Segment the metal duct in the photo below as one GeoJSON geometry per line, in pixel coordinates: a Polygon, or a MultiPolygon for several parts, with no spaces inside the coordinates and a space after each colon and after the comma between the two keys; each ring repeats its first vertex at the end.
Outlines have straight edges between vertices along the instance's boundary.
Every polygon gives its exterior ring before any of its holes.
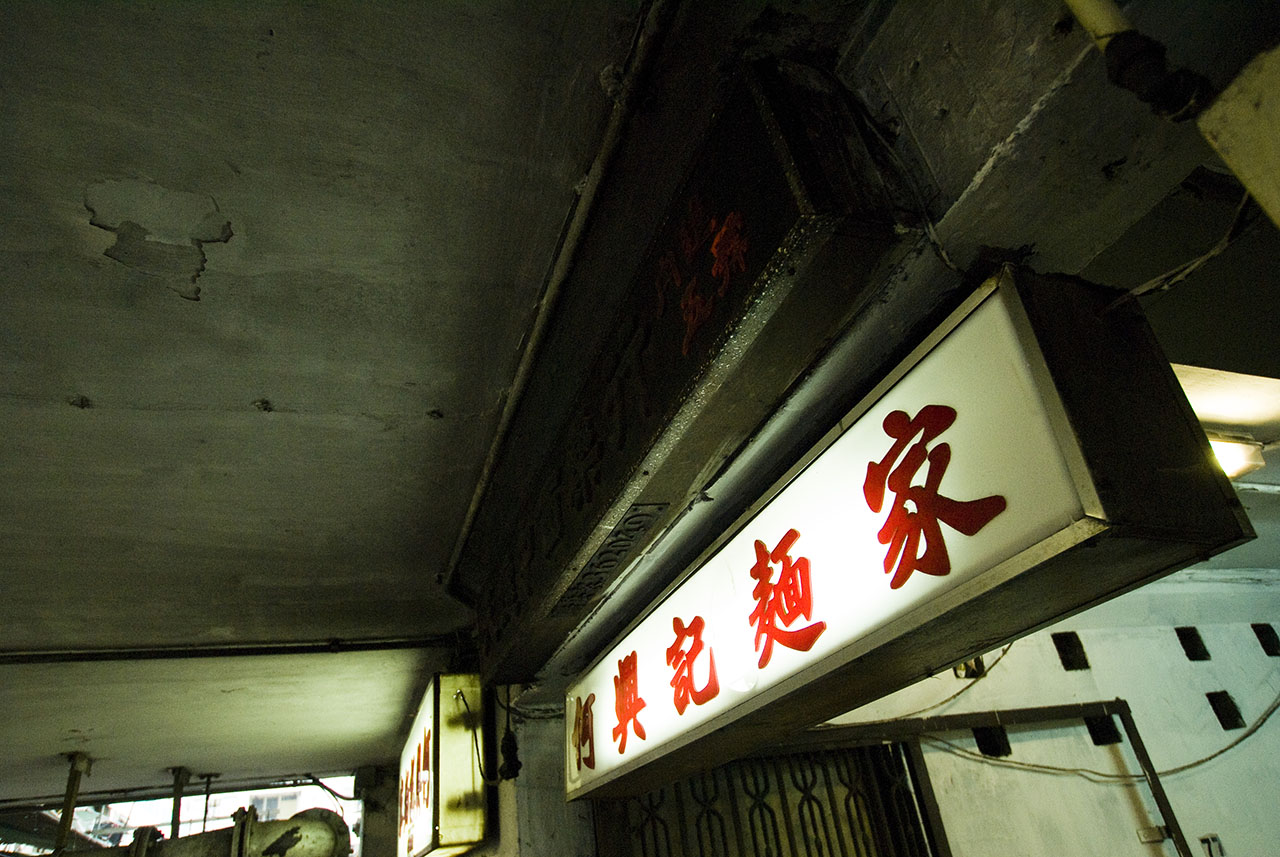
{"type": "Polygon", "coordinates": [[[234,827],[168,840],[160,839],[157,828],[138,828],[131,845],[93,850],[94,857],[345,857],[351,852],[349,827],[339,815],[329,810],[318,808],[304,810],[286,820],[258,821],[255,807],[236,810],[234,827]]]}

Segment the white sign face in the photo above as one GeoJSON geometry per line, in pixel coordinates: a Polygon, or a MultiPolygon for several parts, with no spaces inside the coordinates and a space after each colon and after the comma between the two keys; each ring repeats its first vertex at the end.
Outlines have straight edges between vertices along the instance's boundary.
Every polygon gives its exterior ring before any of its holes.
{"type": "Polygon", "coordinates": [[[427,689],[403,750],[400,762],[398,797],[398,838],[397,857],[414,857],[434,845],[434,814],[437,797],[437,783],[433,771],[433,744],[434,716],[437,683],[433,680],[427,689]]]}
{"type": "Polygon", "coordinates": [[[1000,290],[990,294],[895,383],[866,406],[848,428],[570,688],[566,702],[566,790],[574,798],[746,714],[863,653],[884,640],[920,625],[931,603],[1085,518],[1086,505],[1068,467],[1068,457],[1080,454],[1054,430],[1056,394],[1035,380],[1044,359],[1019,338],[1017,296],[1000,290]]]}

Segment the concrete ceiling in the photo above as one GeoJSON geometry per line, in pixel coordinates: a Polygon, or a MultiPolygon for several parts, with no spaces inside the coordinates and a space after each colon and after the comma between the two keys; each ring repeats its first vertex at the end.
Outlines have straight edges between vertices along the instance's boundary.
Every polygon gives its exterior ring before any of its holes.
{"type": "MultiPolygon", "coordinates": [[[[0,566],[0,807],[59,795],[72,750],[97,758],[87,792],[164,786],[171,765],[242,779],[342,769],[394,757],[427,675],[453,665],[477,617],[442,586],[490,452],[561,235],[614,106],[600,84],[627,61],[644,5],[630,0],[392,3],[16,2],[0,3],[0,566]]],[[[987,0],[960,16],[936,2],[927,21],[909,3],[801,3],[764,16],[764,3],[683,4],[662,73],[670,98],[642,100],[578,276],[530,399],[569,410],[614,308],[708,121],[701,104],[742,31],[759,17],[752,50],[824,53],[851,89],[872,77],[891,90],[912,133],[899,137],[900,156],[912,164],[940,164],[929,200],[943,240],[964,266],[984,246],[1033,248],[1030,264],[1126,288],[1169,269],[1223,234],[1235,203],[1177,183],[1215,158],[1189,126],[1167,126],[1107,84],[1083,34],[1060,26],[1060,5],[1039,0],[987,0]],[[910,82],[923,57],[933,89],[910,82]],[[994,20],[1009,45],[987,52],[994,20]],[[977,92],[988,95],[981,110],[959,108],[977,92]]],[[[1241,309],[1239,301],[1271,294],[1280,236],[1267,222],[1178,288],[1148,300],[1157,333],[1175,361],[1280,378],[1272,342],[1280,313],[1241,309]],[[1237,302],[1210,313],[1225,280],[1237,302]],[[1224,334],[1245,319],[1249,337],[1224,334]]],[[[631,584],[661,588],[683,552],[736,515],[789,449],[842,405],[819,378],[781,421],[815,423],[748,450],[717,485],[718,459],[689,491],[691,512],[631,584]]],[[[909,255],[850,343],[876,341],[856,370],[870,377],[959,280],[926,249],[909,255]]],[[[1250,54],[1192,4],[1134,3],[1141,24],[1225,80],[1250,54]]],[[[1280,508],[1268,489],[1245,502],[1267,521],[1249,555],[1224,554],[1207,570],[1269,573],[1280,561],[1280,508]]],[[[565,413],[529,414],[505,450],[508,460],[554,447],[565,413]]],[[[640,591],[609,604],[619,623],[649,596],[640,591]]],[[[471,580],[503,580],[505,569],[462,569],[471,580]]],[[[525,469],[498,475],[517,484],[525,469]]]]}
{"type": "MultiPolygon", "coordinates": [[[[625,60],[638,15],[632,2],[321,3],[0,3],[0,483],[0,650],[13,660],[59,653],[253,646],[314,641],[431,643],[474,620],[437,582],[455,545],[565,218],[612,106],[597,79],[604,66],[625,60]]],[[[446,665],[440,653],[394,650],[327,656],[0,666],[0,799],[60,793],[67,769],[57,754],[82,749],[99,758],[87,791],[164,782],[168,765],[256,774],[334,768],[396,755],[399,730],[426,673],[446,665]]]]}
{"type": "Polygon", "coordinates": [[[0,729],[4,798],[26,798],[57,794],[67,776],[67,761],[49,749],[87,752],[94,764],[81,789],[87,794],[158,785],[166,780],[163,758],[197,773],[219,773],[218,788],[262,780],[264,775],[353,770],[358,766],[399,756],[404,712],[415,708],[425,687],[424,676],[447,667],[443,654],[415,650],[216,658],[193,662],[176,659],[10,665],[2,667],[7,697],[0,729]]]}

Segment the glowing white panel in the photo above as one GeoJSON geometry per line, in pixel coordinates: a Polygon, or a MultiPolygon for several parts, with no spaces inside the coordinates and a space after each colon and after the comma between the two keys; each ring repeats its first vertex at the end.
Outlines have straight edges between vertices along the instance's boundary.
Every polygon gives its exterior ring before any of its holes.
{"type": "Polygon", "coordinates": [[[748,713],[936,615],[941,605],[1033,564],[1023,553],[1052,538],[1068,543],[1083,539],[1081,523],[1098,504],[1086,480],[1074,479],[1084,465],[1034,345],[1012,292],[983,290],[951,318],[951,330],[927,343],[845,420],[835,437],[693,573],[665,597],[568,690],[565,788],[574,798],[748,713]]]}
{"type": "Polygon", "coordinates": [[[403,749],[400,764],[398,796],[398,857],[415,857],[433,846],[435,830],[435,808],[438,800],[437,789],[433,772],[437,764],[434,749],[437,687],[434,678],[426,692],[403,749]]]}
{"type": "Polygon", "coordinates": [[[436,675],[429,684],[403,750],[400,762],[397,857],[449,857],[472,849],[485,838],[487,803],[479,750],[483,743],[482,728],[483,718],[480,682],[477,675],[436,675]]]}

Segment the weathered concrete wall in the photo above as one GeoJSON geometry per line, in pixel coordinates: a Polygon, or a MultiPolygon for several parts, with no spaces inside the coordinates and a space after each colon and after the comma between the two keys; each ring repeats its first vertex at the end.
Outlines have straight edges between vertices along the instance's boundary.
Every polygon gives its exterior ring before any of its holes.
{"type": "MultiPolygon", "coordinates": [[[[933,716],[1004,709],[1125,699],[1156,769],[1163,772],[1213,754],[1243,735],[1244,729],[1223,730],[1205,694],[1225,690],[1233,698],[1246,725],[1254,724],[1280,696],[1280,658],[1266,656],[1250,624],[1267,623],[1280,630],[1280,589],[1249,590],[1241,573],[1195,570],[1142,589],[1014,643],[986,677],[973,681],[943,673],[838,719],[842,722],[862,722],[907,716],[933,716]],[[1089,662],[1088,670],[1065,671],[1050,634],[1076,631],[1089,662]],[[1196,626],[1212,659],[1190,662],[1173,628],[1196,626]],[[954,701],[931,708],[968,684],[973,685],[954,701]]],[[[1125,785],[1058,772],[1002,765],[1001,760],[957,754],[956,749],[976,754],[974,735],[966,731],[939,734],[924,743],[925,757],[953,854],[957,857],[1003,854],[1050,857],[1099,854],[1174,855],[1173,843],[1139,844],[1137,830],[1162,823],[1146,783],[1125,785]]],[[[1273,718],[1239,745],[1211,761],[1161,779],[1182,830],[1197,855],[1199,837],[1216,834],[1231,857],[1268,857],[1280,837],[1280,783],[1274,774],[1280,759],[1280,729],[1273,718]]],[[[1010,763],[1121,774],[1141,773],[1129,742],[1096,747],[1082,722],[1009,727],[1010,763]]],[[[984,657],[989,668],[999,652],[984,657]]]]}

